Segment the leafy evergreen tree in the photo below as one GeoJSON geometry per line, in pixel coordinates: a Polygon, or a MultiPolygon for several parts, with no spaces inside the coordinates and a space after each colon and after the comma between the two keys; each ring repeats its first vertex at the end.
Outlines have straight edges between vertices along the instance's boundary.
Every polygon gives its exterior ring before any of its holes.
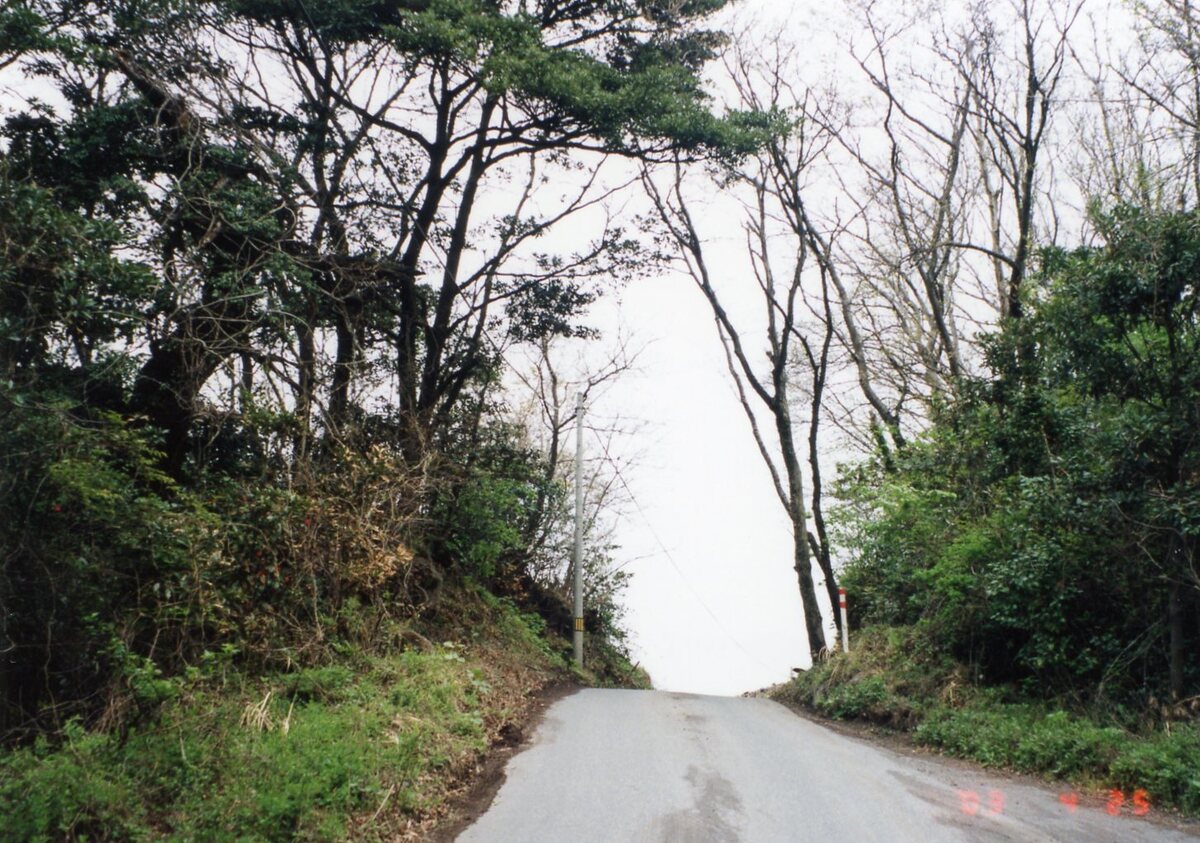
{"type": "Polygon", "coordinates": [[[864,622],[918,625],[993,681],[1020,680],[1031,690],[1182,697],[1200,684],[1195,664],[1184,657],[1200,636],[1200,586],[1196,556],[1200,530],[1200,334],[1196,279],[1200,278],[1200,216],[1194,213],[1158,215],[1122,208],[1096,218],[1105,246],[1045,255],[1042,283],[1029,295],[1026,319],[1008,324],[988,345],[989,377],[970,384],[962,400],[943,410],[930,432],[897,457],[894,471],[879,464],[859,470],[847,487],[855,502],[844,513],[863,544],[846,572],[864,622]]]}

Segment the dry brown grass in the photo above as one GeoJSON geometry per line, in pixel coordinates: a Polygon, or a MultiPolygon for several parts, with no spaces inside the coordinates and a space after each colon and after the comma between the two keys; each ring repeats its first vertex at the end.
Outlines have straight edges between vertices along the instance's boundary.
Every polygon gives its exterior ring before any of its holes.
{"type": "Polygon", "coordinates": [[[270,712],[270,708],[273,691],[267,691],[263,698],[258,702],[248,703],[243,710],[240,721],[241,726],[249,728],[253,731],[268,732],[274,728],[274,721],[270,712]]]}

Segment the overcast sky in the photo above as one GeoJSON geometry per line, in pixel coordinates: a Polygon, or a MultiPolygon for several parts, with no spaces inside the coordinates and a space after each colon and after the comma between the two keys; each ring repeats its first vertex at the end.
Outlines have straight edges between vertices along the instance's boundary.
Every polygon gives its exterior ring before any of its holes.
{"type": "MultiPolygon", "coordinates": [[[[792,568],[792,534],[735,393],[708,304],[688,276],[671,272],[629,284],[619,295],[603,299],[592,319],[610,341],[622,331],[629,335],[631,348],[643,348],[636,368],[604,393],[591,410],[597,417],[618,414],[642,422],[634,435],[612,443],[616,451],[637,456],[624,475],[634,499],[618,523],[616,561],[634,574],[625,598],[635,657],[649,670],[657,688],[713,694],[737,694],[787,679],[793,667],[807,666],[809,660],[796,576],[792,568]]],[[[714,232],[728,227],[728,237],[714,244],[713,257],[730,310],[745,316],[759,306],[753,290],[746,289],[737,257],[740,238],[735,205],[715,196],[706,221],[714,232]]],[[[782,16],[795,26],[811,20],[808,0],[787,4],[750,0],[737,4],[737,25],[768,31],[782,16]]],[[[604,359],[603,342],[591,352],[604,359]]]]}
{"type": "Polygon", "coordinates": [[[626,475],[636,501],[618,527],[619,559],[636,559],[629,567],[634,576],[626,598],[637,657],[651,673],[657,688],[732,695],[784,679],[792,667],[808,665],[796,577],[791,567],[792,542],[790,530],[729,379],[707,303],[688,278],[667,276],[631,285],[622,297],[621,314],[636,338],[651,341],[639,361],[639,372],[627,376],[602,398],[596,412],[621,406],[645,422],[633,444],[645,453],[626,475]]]}

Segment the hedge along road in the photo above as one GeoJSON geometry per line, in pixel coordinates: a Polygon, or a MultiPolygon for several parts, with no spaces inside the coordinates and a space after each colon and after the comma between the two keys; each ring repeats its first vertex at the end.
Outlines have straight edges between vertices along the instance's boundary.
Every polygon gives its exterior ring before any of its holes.
{"type": "Polygon", "coordinates": [[[708,697],[653,691],[583,690],[556,703],[547,712],[530,745],[508,763],[505,781],[488,810],[457,839],[462,843],[668,841],[672,843],[759,843],[807,841],[922,841],[1197,841],[1197,831],[1133,816],[1146,810],[1142,797],[1100,800],[1042,786],[1019,783],[960,764],[926,756],[912,757],[831,731],[765,699],[708,697]]]}

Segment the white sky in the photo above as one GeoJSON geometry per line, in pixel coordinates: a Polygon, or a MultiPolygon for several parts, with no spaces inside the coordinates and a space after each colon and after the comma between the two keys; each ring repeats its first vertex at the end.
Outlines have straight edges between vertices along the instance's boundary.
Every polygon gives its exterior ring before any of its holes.
{"type": "Polygon", "coordinates": [[[793,666],[807,666],[808,659],[796,578],[791,566],[792,542],[788,522],[776,497],[729,378],[708,305],[690,279],[674,275],[630,285],[622,297],[621,316],[637,339],[651,341],[639,362],[640,372],[626,376],[602,398],[603,405],[627,407],[645,422],[636,445],[647,454],[625,474],[637,503],[618,527],[619,559],[637,559],[628,568],[634,575],[626,600],[636,654],[660,688],[731,695],[785,679],[793,666]]]}
{"type": "MultiPolygon", "coordinates": [[[[599,401],[596,414],[619,412],[645,422],[633,441],[613,445],[641,453],[624,475],[636,500],[618,526],[616,562],[633,559],[626,569],[634,574],[625,597],[635,656],[649,672],[658,689],[735,695],[784,680],[794,667],[808,667],[809,658],[797,580],[792,567],[792,534],[733,387],[708,303],[689,277],[673,272],[631,284],[596,308],[592,322],[611,335],[616,324],[628,328],[634,348],[647,345],[638,360],[638,371],[623,376],[599,401]]],[[[740,220],[731,204],[723,209],[719,201],[705,210],[708,226],[718,228],[729,219],[729,241],[710,244],[710,255],[730,312],[744,317],[760,308],[756,289],[745,289],[740,262],[740,220]]],[[[809,27],[817,4],[807,0],[790,3],[749,0],[738,4],[737,18],[759,24],[782,17],[809,27]]]]}

